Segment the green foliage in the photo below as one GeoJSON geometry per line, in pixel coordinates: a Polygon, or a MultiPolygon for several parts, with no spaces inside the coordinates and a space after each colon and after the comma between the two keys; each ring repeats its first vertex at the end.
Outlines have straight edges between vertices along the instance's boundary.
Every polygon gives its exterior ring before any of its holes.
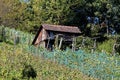
{"type": "Polygon", "coordinates": [[[83,37],[81,36],[77,38],[77,44],[81,44],[79,46],[81,45],[86,46],[92,46],[93,44],[93,40],[92,39],[88,37],[83,37]]]}
{"type": "MultiPolygon", "coordinates": [[[[67,67],[60,65],[59,64],[48,59],[49,60],[42,58],[44,57],[37,56],[39,55],[35,55],[28,53],[26,53],[26,52],[22,50],[22,46],[20,45],[15,46],[4,43],[0,43],[0,66],[1,64],[0,69],[0,79],[10,80],[14,79],[21,80],[29,80],[26,78],[27,79],[22,79],[23,75],[23,70],[25,70],[25,67],[29,67],[31,71],[31,68],[32,67],[32,68],[36,71],[37,75],[35,79],[36,80],[42,80],[51,79],[49,80],[58,79],[70,79],[74,80],[79,79],[83,80],[84,79],[94,80],[93,78],[89,77],[88,77],[84,75],[79,71],[76,69],[71,69],[67,67]],[[30,65],[32,66],[28,66],[26,65],[30,65]]],[[[28,68],[27,69],[25,72],[25,73],[29,72],[28,68]]],[[[27,75],[26,73],[25,75],[27,75]]]]}
{"type": "Polygon", "coordinates": [[[99,31],[100,31],[100,26],[99,25],[95,25],[95,24],[90,23],[86,25],[86,28],[84,33],[86,33],[84,35],[86,36],[93,37],[97,36],[99,31]]]}
{"type": "MultiPolygon", "coordinates": [[[[22,50],[22,45],[17,45],[15,46],[4,43],[0,43],[0,49],[2,49],[2,51],[0,51],[0,65],[2,65],[0,68],[0,75],[1,79],[16,79],[21,80],[23,76],[23,70],[24,70],[26,65],[29,65],[36,71],[37,75],[35,80],[52,79],[71,79],[75,80],[79,79],[84,80],[84,79],[88,80],[95,80],[95,78],[88,77],[82,74],[79,70],[83,72],[85,74],[93,77],[97,77],[99,79],[108,79],[108,80],[112,78],[115,79],[119,79],[119,65],[120,67],[119,61],[119,57],[110,56],[103,53],[86,54],[86,53],[80,50],[75,52],[73,52],[69,49],[68,49],[65,51],[55,50],[54,52],[50,52],[43,50],[38,53],[40,54],[34,54],[34,55],[22,50]],[[42,56],[40,55],[43,53],[44,53],[42,56]],[[65,65],[67,66],[64,66],[65,65]]],[[[27,79],[22,79],[24,80],[28,79],[26,78],[27,79]]],[[[28,72],[30,71],[28,70],[27,70],[28,72]]]]}
{"type": "Polygon", "coordinates": [[[98,25],[92,25],[91,30],[91,35],[92,37],[97,36],[100,29],[100,26],[98,25]]]}
{"type": "MultiPolygon", "coordinates": [[[[86,16],[99,17],[101,20],[104,14],[105,15],[107,16],[103,18],[106,18],[111,21],[111,24],[114,25],[117,23],[119,23],[120,19],[119,17],[120,15],[119,13],[120,11],[119,1],[105,0],[68,0],[31,0],[27,2],[22,1],[18,0],[5,0],[7,1],[2,0],[1,1],[0,6],[1,4],[0,11],[0,24],[3,25],[16,28],[21,30],[35,33],[37,31],[41,24],[46,23],[52,24],[69,25],[79,26],[82,30],[83,27],[82,27],[84,24],[84,29],[88,29],[86,28],[85,28],[87,24],[86,20],[86,16]]],[[[94,31],[96,30],[97,32],[96,28],[94,31]]],[[[96,34],[95,31],[94,33],[96,34]]]]}
{"type": "Polygon", "coordinates": [[[111,56],[106,54],[107,53],[100,53],[88,54],[85,52],[81,50],[80,50],[73,52],[71,51],[73,50],[68,49],[65,51],[55,50],[52,52],[47,51],[43,51],[43,53],[39,53],[44,55],[41,55],[45,57],[43,58],[49,59],[55,62],[58,62],[59,64],[63,64],[70,67],[70,68],[75,69],[73,68],[78,69],[83,72],[83,73],[93,77],[95,77],[99,79],[108,79],[108,80],[112,78],[115,79],[119,79],[118,75],[119,75],[117,71],[119,71],[119,69],[118,69],[120,65],[119,62],[120,58],[119,60],[119,57],[115,56],[111,56]]]}
{"type": "MultiPolygon", "coordinates": [[[[6,15],[4,16],[6,16],[2,23],[3,25],[8,26],[14,27],[18,29],[29,31],[29,32],[34,30],[34,28],[37,29],[42,23],[59,24],[64,24],[70,21],[71,21],[72,17],[73,15],[74,17],[72,10],[71,12],[70,7],[72,3],[71,1],[63,0],[65,1],[61,0],[51,0],[53,1],[49,0],[46,1],[42,0],[31,0],[27,3],[16,1],[11,1],[13,0],[9,1],[10,2],[12,6],[10,6],[11,9],[9,13],[6,10],[6,15]],[[8,21],[8,22],[6,21],[7,19],[8,21]]],[[[4,5],[8,3],[6,2],[5,2],[4,5]]],[[[4,18],[3,16],[2,19],[4,18]]],[[[1,14],[3,14],[2,12],[1,14]]]]}
{"type": "Polygon", "coordinates": [[[105,42],[99,44],[98,49],[98,50],[106,52],[110,54],[112,54],[113,48],[115,41],[114,39],[108,39],[110,40],[106,40],[105,42]]]}
{"type": "Polygon", "coordinates": [[[91,51],[94,47],[94,39],[93,39],[89,37],[83,37],[81,36],[77,38],[76,43],[77,41],[76,47],[85,51],[86,52],[91,53],[91,51]]]}
{"type": "Polygon", "coordinates": [[[18,28],[19,23],[20,25],[20,16],[22,15],[22,11],[25,9],[25,5],[19,2],[19,0],[5,0],[7,1],[1,0],[1,2],[2,6],[0,10],[1,10],[1,14],[0,12],[1,17],[0,15],[2,22],[0,24],[12,27],[16,28],[17,27],[18,28]]]}
{"type": "MultiPolygon", "coordinates": [[[[77,50],[79,51],[72,52],[72,50],[68,49],[64,51],[59,50],[55,50],[51,52],[48,51],[42,48],[36,47],[29,45],[28,46],[30,34],[29,35],[26,33],[20,32],[20,38],[23,38],[21,39],[20,40],[20,44],[9,45],[5,43],[0,43],[0,65],[2,65],[0,68],[0,74],[2,79],[21,79],[23,75],[22,74],[23,70],[24,70],[26,65],[31,65],[30,72],[32,70],[31,68],[33,68],[36,72],[37,74],[36,79],[38,80],[43,79],[41,80],[52,79],[73,79],[77,80],[78,79],[89,79],[86,75],[89,75],[91,80],[94,79],[90,77],[92,77],[100,79],[104,79],[108,80],[112,78],[117,80],[118,78],[119,80],[119,73],[120,61],[119,56],[111,56],[105,53],[99,53],[95,52],[92,54],[88,54],[82,50],[77,50]],[[86,74],[84,75],[80,73],[79,70],[83,73],[86,74]],[[62,66],[63,65],[65,66],[62,66]]],[[[8,33],[12,33],[12,35],[8,35],[8,36],[7,41],[11,40],[14,44],[14,39],[11,37],[14,36],[16,32],[19,32],[12,29],[6,28],[5,27],[5,31],[8,33]]],[[[90,38],[86,39],[85,45],[87,46],[91,44],[89,43],[92,43],[90,38]]],[[[109,43],[113,41],[114,41],[115,38],[111,39],[110,39],[109,43]]],[[[27,71],[24,72],[27,73],[30,71],[28,70],[27,71]]]]}

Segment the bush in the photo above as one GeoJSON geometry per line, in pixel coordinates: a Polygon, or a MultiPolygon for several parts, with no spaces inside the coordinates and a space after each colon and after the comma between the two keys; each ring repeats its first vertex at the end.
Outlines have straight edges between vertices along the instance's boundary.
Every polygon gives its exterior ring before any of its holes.
{"type": "Polygon", "coordinates": [[[24,69],[22,71],[22,78],[27,78],[29,80],[31,77],[32,79],[36,78],[37,74],[36,72],[31,65],[25,65],[24,69]]]}
{"type": "Polygon", "coordinates": [[[77,42],[76,47],[79,48],[80,48],[86,51],[87,52],[91,51],[91,50],[94,46],[94,40],[88,37],[83,37],[81,36],[77,38],[77,42]]]}
{"type": "Polygon", "coordinates": [[[114,46],[115,40],[114,39],[110,39],[106,41],[104,41],[104,42],[99,44],[98,49],[99,51],[103,51],[108,53],[112,53],[113,49],[113,44],[114,46]]]}

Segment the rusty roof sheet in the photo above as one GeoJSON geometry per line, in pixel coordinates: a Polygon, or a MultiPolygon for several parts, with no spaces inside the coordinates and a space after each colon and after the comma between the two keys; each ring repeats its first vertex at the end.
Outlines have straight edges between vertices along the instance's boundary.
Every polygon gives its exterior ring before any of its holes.
{"type": "Polygon", "coordinates": [[[44,24],[41,26],[46,30],[55,31],[62,32],[75,33],[81,33],[80,29],[77,27],[73,26],[69,26],[57,25],[44,24]]]}

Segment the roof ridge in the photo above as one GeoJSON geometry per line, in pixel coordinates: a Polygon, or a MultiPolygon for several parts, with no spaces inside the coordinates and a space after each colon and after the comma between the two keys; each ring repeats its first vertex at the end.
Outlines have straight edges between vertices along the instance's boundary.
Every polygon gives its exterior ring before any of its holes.
{"type": "Polygon", "coordinates": [[[71,27],[69,28],[73,27],[72,28],[74,27],[79,28],[76,26],[71,26],[63,25],[51,24],[43,24],[41,25],[46,25],[55,26],[66,27],[71,27]]]}
{"type": "Polygon", "coordinates": [[[80,29],[78,27],[74,26],[70,26],[58,25],[45,24],[42,24],[43,28],[47,30],[54,31],[63,32],[76,33],[81,33],[80,29]]]}

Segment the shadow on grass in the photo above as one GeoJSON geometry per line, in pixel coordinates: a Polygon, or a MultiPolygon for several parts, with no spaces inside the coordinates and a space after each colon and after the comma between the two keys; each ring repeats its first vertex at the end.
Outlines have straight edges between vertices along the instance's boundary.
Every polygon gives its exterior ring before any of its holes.
{"type": "Polygon", "coordinates": [[[0,43],[4,42],[5,43],[12,45],[13,45],[15,44],[11,41],[5,41],[0,39],[0,43]]]}

